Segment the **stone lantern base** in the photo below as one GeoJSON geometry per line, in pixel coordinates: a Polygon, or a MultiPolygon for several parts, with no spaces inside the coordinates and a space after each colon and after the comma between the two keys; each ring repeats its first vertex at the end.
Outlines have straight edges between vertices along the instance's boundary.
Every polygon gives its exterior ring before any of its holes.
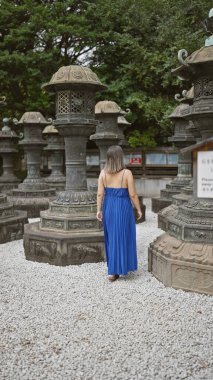
{"type": "Polygon", "coordinates": [[[0,177],[0,192],[7,193],[9,194],[10,190],[11,190],[18,187],[18,184],[19,186],[20,180],[18,178],[14,178],[14,180],[11,180],[11,177],[8,181],[8,179],[4,179],[3,177],[4,176],[0,177]]]}
{"type": "Polygon", "coordinates": [[[48,187],[55,188],[57,192],[60,191],[64,190],[65,188],[66,179],[65,176],[62,175],[62,176],[55,178],[54,178],[50,176],[46,178],[44,178],[45,182],[50,186],[48,187]]]}
{"type": "Polygon", "coordinates": [[[172,197],[173,201],[172,201],[174,204],[178,206],[182,205],[186,203],[192,198],[193,194],[193,190],[192,185],[185,186],[187,187],[182,188],[181,193],[178,194],[172,197]]]}
{"type": "Polygon", "coordinates": [[[173,197],[171,196],[179,193],[175,192],[168,198],[159,197],[157,198],[152,198],[152,210],[154,213],[158,213],[159,212],[163,209],[168,207],[172,203],[172,199],[169,198],[173,197]]]}
{"type": "Polygon", "coordinates": [[[79,265],[85,263],[91,263],[104,261],[104,239],[103,232],[95,231],[79,231],[75,233],[66,231],[59,232],[58,230],[49,230],[49,231],[40,229],[39,223],[25,225],[24,238],[24,244],[26,259],[39,262],[47,263],[60,266],[73,265],[79,265]]]}
{"type": "Polygon", "coordinates": [[[8,201],[6,196],[2,194],[0,194],[0,244],[15,240],[21,239],[23,235],[24,231],[24,224],[28,223],[27,214],[26,212],[20,211],[15,211],[12,204],[8,201]]]}
{"type": "MultiPolygon", "coordinates": [[[[156,213],[157,213],[164,208],[167,207],[172,204],[173,197],[181,192],[183,186],[187,184],[182,183],[178,184],[177,182],[176,185],[172,185],[172,181],[171,183],[166,185],[166,189],[161,190],[160,193],[160,197],[154,198],[152,198],[152,211],[156,213]]],[[[174,184],[176,183],[173,180],[174,184]]]]}
{"type": "Polygon", "coordinates": [[[14,204],[14,209],[17,210],[21,210],[26,211],[29,218],[33,218],[40,217],[40,212],[49,208],[49,202],[55,199],[55,189],[39,190],[40,191],[32,190],[28,190],[14,189],[11,193],[11,194],[12,195],[7,198],[14,204]]]}
{"type": "Polygon", "coordinates": [[[212,295],[213,295],[213,245],[211,244],[186,242],[171,236],[167,233],[165,233],[157,238],[150,246],[148,250],[148,270],[152,272],[155,277],[166,285],[170,287],[212,295]]]}
{"type": "Polygon", "coordinates": [[[176,195],[175,194],[172,198],[172,203],[170,206],[166,207],[159,211],[158,216],[158,228],[163,229],[161,230],[167,231],[169,226],[169,219],[172,218],[176,217],[178,213],[178,207],[185,204],[192,199],[192,186],[187,186],[189,187],[182,188],[181,192],[176,195]]]}

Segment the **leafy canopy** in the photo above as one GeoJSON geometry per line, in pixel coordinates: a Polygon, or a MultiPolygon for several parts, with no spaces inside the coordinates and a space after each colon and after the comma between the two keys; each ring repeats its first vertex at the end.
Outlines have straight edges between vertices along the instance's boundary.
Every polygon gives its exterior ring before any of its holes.
{"type": "Polygon", "coordinates": [[[130,109],[128,117],[133,126],[129,130],[130,143],[135,146],[139,145],[152,146],[165,143],[172,128],[167,117],[175,105],[174,96],[176,92],[181,92],[183,88],[190,89],[191,83],[183,84],[171,75],[171,68],[178,66],[177,53],[179,49],[184,48],[191,52],[200,48],[204,43],[204,35],[200,22],[207,17],[213,1],[193,0],[138,0],[89,0],[85,1],[75,0],[10,0],[0,0],[0,95],[7,96],[7,108],[1,111],[1,116],[19,117],[27,110],[36,110],[50,116],[54,116],[54,105],[53,98],[41,91],[41,84],[48,81],[61,65],[84,64],[89,65],[108,86],[107,92],[97,95],[97,100],[108,99],[116,101],[121,107],[130,109]]]}

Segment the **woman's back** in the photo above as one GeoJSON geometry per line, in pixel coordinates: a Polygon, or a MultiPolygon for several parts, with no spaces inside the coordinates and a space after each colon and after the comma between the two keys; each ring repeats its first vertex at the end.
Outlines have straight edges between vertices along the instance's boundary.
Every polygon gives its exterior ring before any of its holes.
{"type": "Polygon", "coordinates": [[[126,169],[124,169],[120,171],[121,172],[110,174],[112,173],[106,173],[108,172],[104,171],[103,176],[104,182],[104,186],[107,188],[115,188],[117,189],[122,188],[126,188],[128,187],[127,180],[125,175],[126,169]]]}

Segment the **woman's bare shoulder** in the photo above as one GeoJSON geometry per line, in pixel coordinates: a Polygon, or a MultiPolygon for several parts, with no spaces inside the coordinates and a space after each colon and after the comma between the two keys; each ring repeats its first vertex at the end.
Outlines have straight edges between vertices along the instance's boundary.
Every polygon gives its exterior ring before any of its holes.
{"type": "Polygon", "coordinates": [[[105,175],[105,170],[103,168],[100,173],[99,178],[103,178],[105,175]]]}
{"type": "Polygon", "coordinates": [[[132,178],[132,174],[131,170],[127,169],[125,169],[125,174],[128,178],[128,175],[130,177],[131,176],[132,178]]]}

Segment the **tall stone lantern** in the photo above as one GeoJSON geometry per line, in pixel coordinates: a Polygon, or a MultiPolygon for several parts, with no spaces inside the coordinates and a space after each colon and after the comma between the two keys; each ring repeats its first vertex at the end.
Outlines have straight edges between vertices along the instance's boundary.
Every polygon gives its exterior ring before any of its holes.
{"type": "Polygon", "coordinates": [[[62,136],[60,136],[58,130],[52,125],[47,125],[43,131],[43,136],[46,136],[46,139],[48,144],[44,149],[49,155],[51,159],[51,170],[52,168],[51,174],[47,177],[45,178],[45,182],[51,187],[55,188],[58,190],[64,190],[65,186],[65,177],[63,173],[64,153],[64,140],[62,136]]]}
{"type": "Polygon", "coordinates": [[[49,208],[49,198],[54,197],[55,195],[55,189],[49,187],[41,176],[40,170],[41,158],[41,154],[46,143],[42,137],[42,131],[49,123],[40,112],[25,112],[18,123],[20,125],[24,127],[24,139],[19,142],[20,146],[23,146],[27,159],[27,176],[17,189],[12,189],[10,200],[14,203],[14,207],[19,210],[23,210],[27,211],[29,217],[39,217],[40,211],[49,208]]]}
{"type": "Polygon", "coordinates": [[[184,152],[192,152],[193,156],[193,171],[194,175],[193,190],[193,198],[184,204],[179,206],[177,214],[168,218],[168,231],[156,239],[149,247],[149,270],[160,280],[166,285],[213,295],[213,8],[209,14],[209,18],[204,22],[212,36],[207,39],[205,46],[191,54],[189,57],[185,50],[179,51],[179,59],[181,66],[174,70],[174,74],[183,79],[188,80],[194,83],[194,101],[189,111],[185,116],[194,123],[201,135],[201,141],[189,148],[184,148],[184,152]]]}
{"type": "MultiPolygon", "coordinates": [[[[124,133],[124,132],[127,128],[131,126],[131,122],[130,124],[122,114],[121,116],[119,116],[117,121],[118,127],[122,133],[123,135],[124,133]]],[[[128,144],[128,143],[124,135],[124,138],[121,140],[120,145],[124,147],[129,145],[128,144]]]]}
{"type": "MultiPolygon", "coordinates": [[[[100,154],[100,171],[104,168],[106,160],[106,156],[108,148],[113,145],[122,145],[125,139],[123,133],[124,125],[129,124],[129,123],[124,121],[125,119],[123,118],[119,120],[125,113],[115,102],[111,101],[101,101],[96,104],[95,108],[95,112],[98,123],[96,129],[96,133],[89,138],[94,141],[99,148],[100,154]]],[[[143,203],[143,199],[142,195],[139,195],[139,200],[143,214],[143,215],[140,221],[137,221],[137,214],[136,209],[134,209],[136,222],[139,223],[145,221],[145,211],[146,207],[143,203]]],[[[96,184],[92,187],[97,189],[96,184]]]]}
{"type": "Polygon", "coordinates": [[[119,116],[123,115],[123,112],[116,102],[104,100],[106,101],[101,101],[96,104],[95,109],[95,114],[98,121],[96,128],[96,133],[90,136],[90,140],[94,141],[99,148],[100,154],[100,167],[101,171],[104,168],[106,160],[106,155],[108,148],[112,145],[118,145],[121,140],[124,140],[124,136],[122,130],[118,127],[118,123],[117,121],[119,116]]]}
{"type": "Polygon", "coordinates": [[[0,133],[0,154],[2,158],[3,164],[2,166],[3,172],[0,178],[0,187],[1,191],[6,191],[17,187],[20,181],[14,174],[14,156],[17,152],[17,142],[19,138],[15,132],[10,129],[9,124],[9,119],[5,118],[3,120],[3,127],[0,133]]]}
{"type": "Polygon", "coordinates": [[[183,154],[181,149],[194,143],[195,139],[188,127],[189,122],[183,115],[189,111],[190,105],[186,103],[182,103],[176,107],[170,116],[170,118],[174,124],[174,135],[168,138],[168,141],[173,143],[179,150],[178,161],[178,173],[176,177],[168,184],[167,184],[165,189],[161,190],[160,197],[152,199],[152,211],[157,212],[170,205],[171,205],[173,196],[180,193],[182,188],[189,184],[192,178],[192,169],[191,154],[187,153],[183,154]]]}
{"type": "Polygon", "coordinates": [[[87,262],[96,262],[104,260],[104,242],[103,233],[99,228],[99,224],[96,218],[96,194],[87,189],[86,166],[86,145],[88,137],[95,131],[96,122],[95,117],[95,93],[106,88],[89,68],[72,65],[60,68],[52,77],[49,83],[42,86],[47,90],[55,92],[56,96],[56,120],[53,122],[60,135],[64,137],[65,146],[66,183],[65,190],[60,192],[56,200],[51,203],[49,209],[41,212],[41,222],[32,224],[25,226],[24,243],[26,258],[30,260],[45,262],[52,264],[59,265],[81,264],[87,262]]]}
{"type": "MultiPolygon", "coordinates": [[[[23,235],[24,229],[24,224],[28,223],[27,214],[26,212],[22,211],[15,211],[12,203],[8,201],[7,196],[4,194],[0,193],[0,244],[19,239],[21,239],[23,235]]],[[[0,98],[0,107],[4,106],[5,104],[5,99],[4,97],[0,98]]]]}

